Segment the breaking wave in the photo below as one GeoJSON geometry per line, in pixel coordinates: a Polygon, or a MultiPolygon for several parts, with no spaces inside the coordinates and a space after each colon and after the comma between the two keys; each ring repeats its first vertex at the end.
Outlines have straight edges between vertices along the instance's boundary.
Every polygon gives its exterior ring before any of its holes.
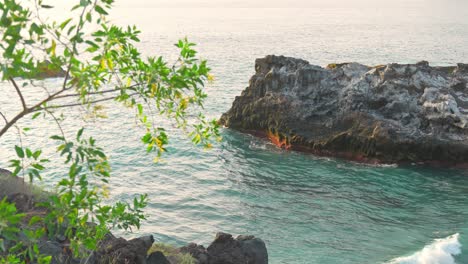
{"type": "Polygon", "coordinates": [[[422,250],[417,252],[410,256],[397,258],[389,262],[388,264],[456,264],[454,257],[455,256],[461,253],[461,245],[458,239],[459,235],[458,233],[442,239],[436,239],[432,244],[425,246],[422,250]]]}

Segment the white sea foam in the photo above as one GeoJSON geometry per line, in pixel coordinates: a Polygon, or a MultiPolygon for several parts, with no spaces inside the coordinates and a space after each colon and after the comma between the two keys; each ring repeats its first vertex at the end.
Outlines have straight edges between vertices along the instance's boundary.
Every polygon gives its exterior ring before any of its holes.
{"type": "Polygon", "coordinates": [[[459,235],[458,233],[442,239],[436,239],[432,244],[425,246],[422,250],[417,252],[410,256],[397,258],[389,262],[388,264],[456,264],[454,257],[455,256],[461,253],[461,245],[458,239],[459,235]]]}

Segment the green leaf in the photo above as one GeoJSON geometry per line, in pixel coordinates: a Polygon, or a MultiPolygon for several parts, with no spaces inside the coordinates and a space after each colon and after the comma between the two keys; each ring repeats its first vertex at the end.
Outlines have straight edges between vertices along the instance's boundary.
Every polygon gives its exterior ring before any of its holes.
{"type": "Polygon", "coordinates": [[[37,118],[37,117],[42,113],[38,112],[36,113],[32,116],[32,118],[33,120],[37,118]]]}
{"type": "Polygon", "coordinates": [[[68,24],[72,19],[73,18],[70,18],[61,23],[59,27],[60,27],[61,30],[63,30],[68,24]]]}
{"type": "Polygon", "coordinates": [[[38,216],[35,216],[31,217],[31,218],[29,222],[29,226],[30,226],[42,221],[42,218],[38,216]]]}
{"type": "Polygon", "coordinates": [[[73,25],[68,29],[67,34],[68,35],[70,35],[72,31],[76,28],[76,25],[73,25]]]}
{"type": "Polygon", "coordinates": [[[33,157],[36,159],[38,159],[42,152],[42,150],[38,150],[33,153],[33,157]]]}
{"type": "Polygon", "coordinates": [[[22,148],[18,146],[15,146],[15,150],[17,154],[18,157],[23,158],[24,158],[25,155],[24,152],[22,148]]]}
{"type": "Polygon", "coordinates": [[[41,7],[47,9],[55,8],[53,6],[49,5],[42,4],[41,7]]]}
{"type": "Polygon", "coordinates": [[[101,6],[97,5],[95,7],[96,12],[102,15],[108,15],[108,14],[101,6]]]}
{"type": "Polygon", "coordinates": [[[0,238],[0,250],[4,252],[6,251],[6,248],[4,244],[4,239],[0,238]]]}
{"type": "Polygon", "coordinates": [[[44,170],[45,168],[45,167],[39,164],[32,164],[32,168],[33,167],[38,170],[44,170]]]}
{"type": "Polygon", "coordinates": [[[49,137],[54,140],[64,141],[65,140],[64,137],[56,135],[49,137]]]}
{"type": "Polygon", "coordinates": [[[29,158],[31,158],[33,154],[31,150],[28,148],[26,148],[26,156],[29,158]]]}
{"type": "Polygon", "coordinates": [[[12,174],[15,176],[19,175],[18,174],[21,170],[22,169],[21,166],[19,166],[19,165],[15,167],[15,169],[12,174]]]}
{"type": "Polygon", "coordinates": [[[81,128],[78,132],[77,135],[76,139],[78,140],[76,141],[79,141],[83,133],[84,129],[85,128],[81,128]]]}
{"type": "Polygon", "coordinates": [[[39,26],[35,23],[33,22],[30,27],[31,32],[33,32],[39,35],[42,35],[43,33],[43,28],[39,26]]]}
{"type": "Polygon", "coordinates": [[[137,104],[138,112],[138,113],[140,116],[143,115],[143,108],[141,104],[137,104]]]}

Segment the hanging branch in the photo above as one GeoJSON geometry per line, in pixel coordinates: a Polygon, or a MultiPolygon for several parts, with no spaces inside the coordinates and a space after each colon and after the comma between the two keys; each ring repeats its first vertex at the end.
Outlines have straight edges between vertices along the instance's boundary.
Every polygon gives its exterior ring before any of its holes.
{"type": "Polygon", "coordinates": [[[9,79],[12,83],[19,96],[24,110],[27,110],[27,106],[24,98],[17,84],[11,76],[9,79]]]}
{"type": "MultiPolygon", "coordinates": [[[[83,103],[70,103],[72,104],[56,105],[55,105],[47,107],[39,107],[32,110],[31,112],[35,112],[44,110],[49,109],[53,109],[70,107],[83,106],[83,103]]],[[[113,97],[109,97],[101,99],[90,101],[86,103],[88,104],[95,104],[101,102],[113,100],[117,98],[117,96],[111,96],[113,97]]],[[[127,95],[131,97],[140,94],[138,93],[132,93],[132,94],[127,95]]]]}

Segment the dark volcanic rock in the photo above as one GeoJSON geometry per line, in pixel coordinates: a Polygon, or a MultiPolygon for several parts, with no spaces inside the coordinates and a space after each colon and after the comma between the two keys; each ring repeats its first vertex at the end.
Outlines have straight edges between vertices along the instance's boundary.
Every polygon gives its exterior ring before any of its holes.
{"type": "Polygon", "coordinates": [[[218,233],[215,239],[207,249],[210,264],[268,264],[268,256],[265,244],[262,240],[251,236],[240,236],[235,240],[232,235],[223,233],[218,233]]]}
{"type": "Polygon", "coordinates": [[[7,170],[3,169],[0,168],[0,199],[2,199],[9,196],[21,193],[25,195],[32,196],[32,192],[31,185],[28,183],[24,181],[24,179],[19,177],[13,176],[11,172],[7,170]]]}
{"type": "Polygon", "coordinates": [[[162,252],[158,251],[153,253],[149,256],[148,257],[146,261],[146,264],[171,264],[171,262],[166,258],[162,252]]]}
{"type": "Polygon", "coordinates": [[[128,241],[122,238],[116,238],[110,234],[100,243],[98,251],[93,255],[95,263],[111,264],[125,264],[129,263],[140,264],[146,264],[147,253],[154,241],[153,236],[148,236],[134,239],[128,241]]]}
{"type": "Polygon", "coordinates": [[[370,67],[356,63],[333,64],[325,68],[311,65],[306,61],[287,57],[269,56],[256,61],[256,74],[251,78],[249,86],[235,100],[231,109],[221,117],[220,123],[231,128],[261,136],[267,136],[276,144],[284,148],[311,152],[319,155],[334,156],[365,162],[378,163],[404,163],[409,162],[437,164],[453,166],[468,166],[468,65],[459,63],[457,67],[432,67],[426,62],[404,65],[398,64],[370,67]]]}
{"type": "Polygon", "coordinates": [[[33,201],[33,197],[23,193],[15,193],[7,196],[7,201],[10,203],[14,203],[16,207],[18,212],[26,212],[32,209],[34,205],[33,201]]]}
{"type": "Polygon", "coordinates": [[[208,252],[204,246],[195,244],[196,243],[191,243],[186,246],[179,248],[179,252],[183,254],[189,254],[198,261],[198,264],[208,264],[208,252]]]}
{"type": "Polygon", "coordinates": [[[64,247],[59,243],[55,241],[39,241],[38,244],[38,248],[41,254],[45,255],[46,256],[51,256],[51,264],[78,264],[81,262],[77,259],[75,259],[70,255],[72,254],[67,254],[66,250],[64,250],[64,247]]]}
{"type": "Polygon", "coordinates": [[[208,248],[192,243],[191,243],[186,246],[179,248],[179,252],[184,254],[187,253],[191,255],[195,260],[196,258],[198,264],[268,264],[268,255],[265,243],[260,239],[253,236],[238,236],[235,240],[232,235],[221,232],[217,234],[215,239],[208,248]]]}

